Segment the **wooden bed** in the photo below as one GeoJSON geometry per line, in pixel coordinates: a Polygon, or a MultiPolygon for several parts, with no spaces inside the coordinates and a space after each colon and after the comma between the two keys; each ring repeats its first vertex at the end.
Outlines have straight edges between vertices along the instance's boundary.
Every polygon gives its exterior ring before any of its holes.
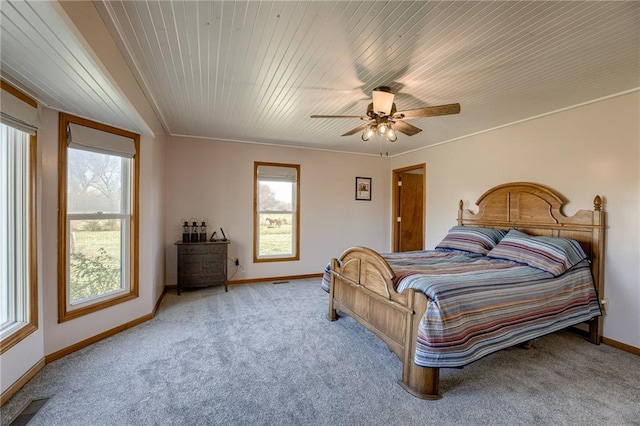
{"type": "MultiPolygon", "coordinates": [[[[439,368],[423,367],[414,364],[413,359],[416,348],[418,325],[427,308],[428,300],[424,294],[411,288],[398,294],[393,287],[394,272],[386,261],[376,251],[363,247],[355,247],[346,250],[340,257],[331,261],[330,299],[328,317],[332,322],[338,318],[337,311],[347,314],[366,327],[384,341],[403,363],[402,378],[399,382],[402,387],[414,396],[426,399],[439,399],[439,368]]],[[[604,297],[603,268],[604,254],[604,215],[601,196],[595,196],[593,210],[578,210],[571,218],[562,214],[563,198],[552,190],[534,183],[517,182],[497,186],[484,193],[476,203],[479,209],[477,214],[463,208],[463,201],[459,202],[458,225],[503,229],[507,230],[513,228],[534,236],[549,236],[574,239],[579,242],[590,260],[598,299],[602,301],[604,297]]],[[[588,322],[589,341],[599,345],[602,335],[602,315],[588,322]]]]}

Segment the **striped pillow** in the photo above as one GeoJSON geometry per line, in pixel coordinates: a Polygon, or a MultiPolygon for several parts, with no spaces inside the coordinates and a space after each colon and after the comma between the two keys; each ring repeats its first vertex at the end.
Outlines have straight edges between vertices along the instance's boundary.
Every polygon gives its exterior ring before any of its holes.
{"type": "Polygon", "coordinates": [[[498,245],[489,252],[487,256],[492,258],[509,260],[526,264],[550,273],[557,277],[587,257],[579,243],[575,240],[552,237],[536,236],[536,237],[525,234],[515,229],[511,229],[498,245]]]}
{"type": "Polygon", "coordinates": [[[454,250],[485,255],[506,235],[506,231],[498,229],[484,228],[464,226],[454,226],[440,243],[436,246],[436,250],[446,251],[450,251],[454,250]]]}

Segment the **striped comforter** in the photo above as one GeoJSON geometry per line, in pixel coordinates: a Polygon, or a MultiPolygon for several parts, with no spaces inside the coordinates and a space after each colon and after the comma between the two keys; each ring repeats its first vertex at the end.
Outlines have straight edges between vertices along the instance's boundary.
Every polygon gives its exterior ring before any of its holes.
{"type": "MultiPolygon", "coordinates": [[[[429,299],[427,310],[419,325],[415,364],[427,367],[461,367],[494,352],[591,319],[601,314],[588,261],[584,260],[557,278],[551,274],[529,266],[510,261],[493,259],[480,255],[469,255],[457,252],[422,251],[424,252],[395,253],[383,255],[396,274],[394,284],[398,293],[410,287],[423,292],[429,299]]],[[[322,287],[328,290],[329,274],[325,273],[322,287]]]]}

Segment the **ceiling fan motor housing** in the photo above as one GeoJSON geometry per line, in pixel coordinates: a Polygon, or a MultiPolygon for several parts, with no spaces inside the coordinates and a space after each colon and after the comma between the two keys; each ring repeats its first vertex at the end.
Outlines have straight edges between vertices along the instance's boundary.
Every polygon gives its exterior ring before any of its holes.
{"type": "Polygon", "coordinates": [[[382,117],[393,117],[397,111],[396,104],[392,103],[391,109],[389,113],[388,114],[384,114],[379,112],[374,111],[374,105],[373,103],[369,103],[366,115],[371,119],[375,119],[377,120],[382,117]]]}

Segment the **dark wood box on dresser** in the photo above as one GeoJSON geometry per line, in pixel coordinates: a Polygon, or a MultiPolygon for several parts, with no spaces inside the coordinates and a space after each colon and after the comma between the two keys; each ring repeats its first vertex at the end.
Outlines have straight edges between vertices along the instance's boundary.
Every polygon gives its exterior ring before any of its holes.
{"type": "Polygon", "coordinates": [[[204,242],[182,243],[184,242],[176,242],[177,248],[177,270],[178,274],[177,287],[177,294],[179,295],[182,288],[191,287],[207,287],[211,286],[224,285],[226,291],[228,291],[227,282],[227,247],[230,241],[204,242]]]}

